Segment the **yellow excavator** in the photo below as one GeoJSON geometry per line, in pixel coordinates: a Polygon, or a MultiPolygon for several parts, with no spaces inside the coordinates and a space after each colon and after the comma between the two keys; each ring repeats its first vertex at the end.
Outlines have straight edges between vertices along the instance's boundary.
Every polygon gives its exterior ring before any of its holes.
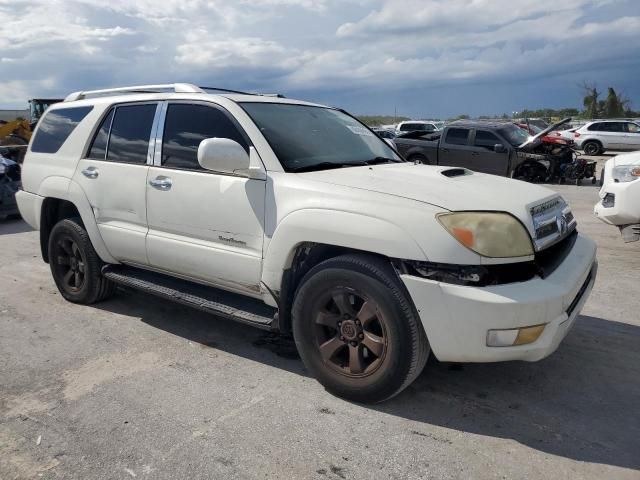
{"type": "Polygon", "coordinates": [[[62,101],[61,99],[29,99],[30,109],[30,120],[22,119],[18,119],[8,122],[0,122],[0,145],[8,148],[13,160],[21,164],[33,131],[37,123],[49,106],[55,103],[62,101]]]}

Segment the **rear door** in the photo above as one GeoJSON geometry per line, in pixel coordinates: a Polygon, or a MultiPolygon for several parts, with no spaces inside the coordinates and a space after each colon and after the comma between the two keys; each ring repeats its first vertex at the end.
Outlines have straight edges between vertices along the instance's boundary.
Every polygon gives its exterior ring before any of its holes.
{"type": "Polygon", "coordinates": [[[474,147],[469,143],[471,131],[469,128],[457,127],[448,127],[441,138],[440,145],[438,162],[440,165],[460,167],[473,169],[474,151],[474,147]]]}
{"type": "Polygon", "coordinates": [[[504,144],[504,141],[500,140],[493,132],[486,130],[476,130],[473,137],[472,168],[474,170],[480,172],[503,176],[507,175],[509,163],[509,152],[497,153],[493,150],[496,144],[504,144]]]}
{"type": "Polygon", "coordinates": [[[114,106],[106,113],[87,153],[86,157],[79,162],[74,179],[83,189],[92,207],[100,233],[110,254],[119,261],[143,265],[148,264],[145,245],[145,239],[147,232],[146,203],[145,199],[147,176],[153,152],[150,140],[158,103],[154,102],[122,105],[114,106]]]}

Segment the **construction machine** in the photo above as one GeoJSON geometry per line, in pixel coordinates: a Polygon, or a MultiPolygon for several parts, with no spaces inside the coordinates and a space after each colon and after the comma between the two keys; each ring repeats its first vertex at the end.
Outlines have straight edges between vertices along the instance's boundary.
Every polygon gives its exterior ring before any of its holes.
{"type": "Polygon", "coordinates": [[[30,120],[18,119],[8,122],[0,122],[0,146],[4,146],[8,148],[10,158],[21,164],[33,131],[39,120],[50,105],[62,101],[61,99],[29,99],[30,109],[30,120]]]}

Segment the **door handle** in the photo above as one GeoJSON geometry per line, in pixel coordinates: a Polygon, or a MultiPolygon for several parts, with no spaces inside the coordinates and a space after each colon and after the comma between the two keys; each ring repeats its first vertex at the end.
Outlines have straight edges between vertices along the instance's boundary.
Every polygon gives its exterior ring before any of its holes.
{"type": "Polygon", "coordinates": [[[149,181],[149,185],[157,189],[165,191],[171,189],[172,184],[172,180],[168,177],[163,176],[159,176],[149,181]]]}
{"type": "Polygon", "coordinates": [[[98,169],[94,167],[89,167],[81,171],[84,176],[90,179],[94,179],[98,177],[99,173],[98,169]]]}
{"type": "Polygon", "coordinates": [[[472,152],[472,154],[470,155],[474,156],[478,156],[479,154],[479,152],[472,152]]]}
{"type": "Polygon", "coordinates": [[[445,148],[443,148],[442,151],[444,153],[448,153],[449,151],[449,149],[445,148]]]}

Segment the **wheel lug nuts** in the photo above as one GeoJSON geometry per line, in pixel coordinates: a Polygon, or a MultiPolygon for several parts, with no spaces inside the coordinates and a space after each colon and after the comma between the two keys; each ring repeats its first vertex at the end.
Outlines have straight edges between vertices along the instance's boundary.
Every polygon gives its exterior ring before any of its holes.
{"type": "Polygon", "coordinates": [[[346,320],[349,320],[350,319],[350,315],[348,314],[346,314],[342,317],[346,320]]]}
{"type": "Polygon", "coordinates": [[[357,342],[353,341],[351,342],[351,346],[355,347],[357,344],[357,342]]]}
{"type": "Polygon", "coordinates": [[[361,333],[357,336],[361,339],[364,339],[364,335],[365,334],[361,333]]]}
{"type": "Polygon", "coordinates": [[[345,340],[344,336],[340,336],[340,340],[343,341],[345,340]]]}

